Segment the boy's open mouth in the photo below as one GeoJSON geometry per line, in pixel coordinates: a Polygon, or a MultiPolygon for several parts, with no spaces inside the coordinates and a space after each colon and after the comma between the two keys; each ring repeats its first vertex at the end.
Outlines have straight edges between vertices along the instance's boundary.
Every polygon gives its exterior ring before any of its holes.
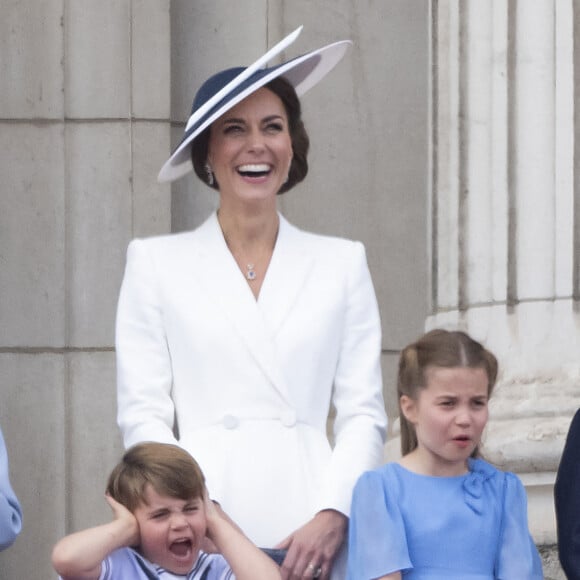
{"type": "Polygon", "coordinates": [[[172,543],[169,548],[171,553],[179,557],[185,557],[189,555],[191,551],[192,547],[192,541],[189,539],[183,538],[185,539],[180,539],[172,543]]]}

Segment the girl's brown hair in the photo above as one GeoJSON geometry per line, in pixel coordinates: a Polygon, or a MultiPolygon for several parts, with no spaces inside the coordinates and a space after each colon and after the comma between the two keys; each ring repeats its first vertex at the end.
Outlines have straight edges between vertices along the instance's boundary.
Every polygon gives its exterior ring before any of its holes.
{"type": "MultiPolygon", "coordinates": [[[[498,364],[496,357],[481,344],[462,331],[451,331],[436,329],[425,334],[415,342],[404,348],[399,359],[397,390],[398,394],[401,431],[401,452],[405,455],[417,448],[417,438],[414,426],[407,420],[402,412],[400,402],[401,396],[405,395],[414,400],[417,399],[419,390],[426,388],[426,370],[431,367],[437,367],[450,368],[455,367],[484,368],[488,378],[488,396],[491,396],[497,378],[498,364]]],[[[472,456],[478,456],[477,447],[472,456]]]]}

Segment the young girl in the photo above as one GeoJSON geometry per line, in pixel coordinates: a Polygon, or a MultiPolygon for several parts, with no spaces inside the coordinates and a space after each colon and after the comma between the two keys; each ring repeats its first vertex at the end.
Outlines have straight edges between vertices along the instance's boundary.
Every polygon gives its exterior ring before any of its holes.
{"type": "Polygon", "coordinates": [[[349,533],[348,579],[353,580],[419,579],[440,580],[482,580],[486,579],[527,580],[543,578],[540,557],[528,531],[526,492],[520,480],[514,474],[501,472],[477,456],[480,439],[488,418],[488,403],[497,375],[497,361],[494,355],[463,332],[433,330],[403,350],[399,363],[398,388],[401,428],[402,460],[362,474],[354,490],[349,533]]]}

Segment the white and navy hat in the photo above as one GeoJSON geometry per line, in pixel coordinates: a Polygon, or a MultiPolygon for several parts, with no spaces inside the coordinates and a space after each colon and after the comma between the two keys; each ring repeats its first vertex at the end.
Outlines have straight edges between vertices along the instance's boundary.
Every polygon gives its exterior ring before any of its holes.
{"type": "Polygon", "coordinates": [[[347,40],[339,41],[308,53],[276,66],[270,67],[265,66],[268,62],[295,41],[302,30],[302,25],[249,66],[226,69],[210,77],[199,89],[194,100],[191,114],[187,122],[185,132],[181,141],[159,172],[158,178],[159,182],[169,182],[180,178],[192,170],[191,147],[193,140],[216,120],[242,100],[275,78],[282,76],[292,84],[298,96],[302,95],[320,81],[342,58],[351,42],[347,40]]]}

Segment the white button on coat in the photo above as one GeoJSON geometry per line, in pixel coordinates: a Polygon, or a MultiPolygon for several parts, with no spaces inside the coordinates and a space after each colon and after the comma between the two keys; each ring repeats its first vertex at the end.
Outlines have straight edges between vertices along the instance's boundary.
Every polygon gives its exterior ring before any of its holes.
{"type": "Polygon", "coordinates": [[[236,429],[239,425],[239,418],[233,415],[229,414],[228,414],[223,417],[222,421],[223,425],[226,429],[236,429]]]}
{"type": "Polygon", "coordinates": [[[280,419],[283,425],[287,427],[292,427],[296,424],[297,420],[296,414],[294,410],[289,409],[285,411],[281,414],[280,419]]]}

